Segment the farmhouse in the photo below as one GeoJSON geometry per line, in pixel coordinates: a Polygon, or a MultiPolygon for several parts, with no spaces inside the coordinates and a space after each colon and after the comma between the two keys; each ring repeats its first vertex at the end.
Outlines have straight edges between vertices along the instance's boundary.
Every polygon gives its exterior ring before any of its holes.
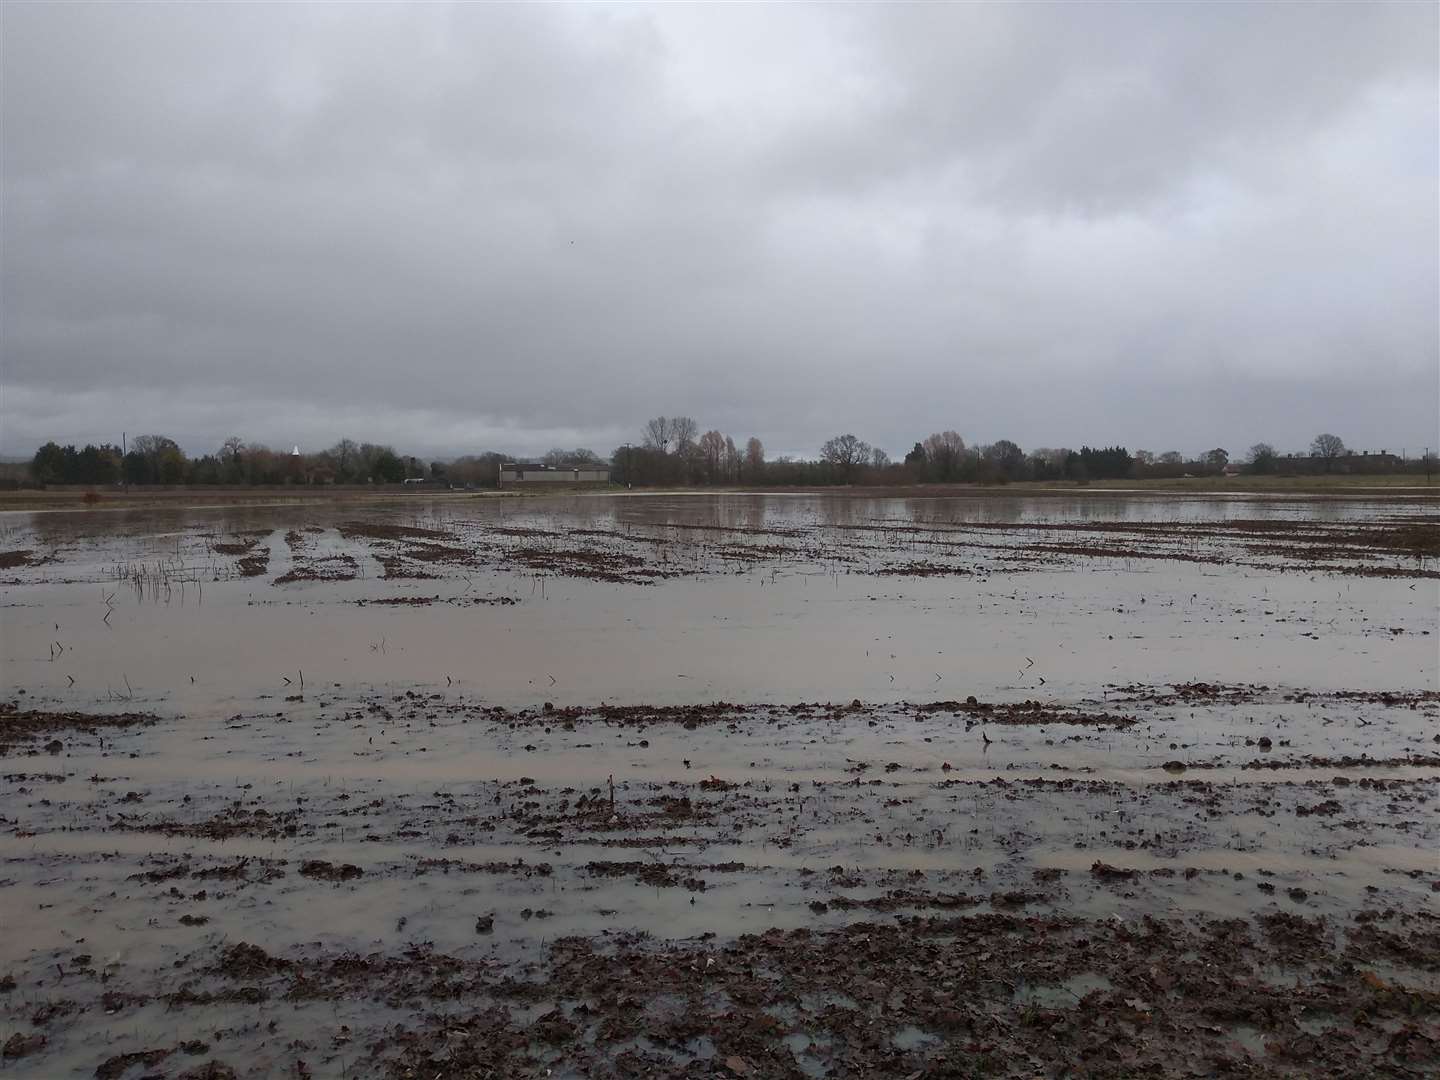
{"type": "Polygon", "coordinates": [[[499,482],[501,486],[506,484],[541,485],[602,485],[609,483],[609,466],[599,463],[577,463],[554,465],[539,463],[502,463],[499,472],[499,482]]]}

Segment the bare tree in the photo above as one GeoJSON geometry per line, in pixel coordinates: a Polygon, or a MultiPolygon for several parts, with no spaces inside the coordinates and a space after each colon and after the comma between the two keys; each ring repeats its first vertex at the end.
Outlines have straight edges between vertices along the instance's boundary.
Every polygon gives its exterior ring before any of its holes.
{"type": "Polygon", "coordinates": [[[1315,438],[1311,445],[1311,455],[1322,459],[1325,464],[1325,470],[1329,472],[1335,460],[1347,453],[1345,445],[1339,437],[1328,433],[1322,433],[1315,438]]]}
{"type": "Polygon", "coordinates": [[[647,422],[643,434],[644,445],[648,448],[668,452],[673,435],[670,420],[664,416],[659,416],[647,422]]]}
{"type": "Polygon", "coordinates": [[[344,483],[352,479],[359,457],[359,448],[355,442],[347,438],[341,438],[327,453],[332,460],[337,482],[344,483]]]}
{"type": "Polygon", "coordinates": [[[1261,442],[1251,446],[1247,456],[1251,472],[1263,474],[1273,472],[1278,460],[1278,456],[1273,446],[1267,443],[1261,442]]]}
{"type": "Polygon", "coordinates": [[[869,445],[852,434],[847,433],[828,440],[821,449],[821,458],[839,471],[844,481],[849,483],[858,465],[862,464],[869,458],[871,449],[869,445]]]}
{"type": "Polygon", "coordinates": [[[1067,448],[1042,448],[1031,451],[1026,460],[1026,466],[1031,476],[1036,479],[1050,480],[1063,478],[1071,451],[1067,448]]]}
{"type": "Polygon", "coordinates": [[[891,463],[891,459],[886,451],[878,447],[874,447],[871,452],[870,459],[870,464],[872,468],[879,469],[887,468],[891,463]]]}
{"type": "Polygon", "coordinates": [[[670,431],[675,453],[683,456],[690,451],[696,441],[698,432],[698,426],[692,418],[685,416],[670,418],[670,431]]]}
{"type": "Polygon", "coordinates": [[[468,455],[455,459],[446,466],[446,476],[453,484],[477,486],[484,485],[492,485],[497,481],[499,467],[502,463],[513,461],[513,457],[496,452],[491,451],[476,455],[468,455]]]}
{"type": "Polygon", "coordinates": [[[554,448],[546,453],[542,460],[544,464],[554,467],[577,464],[593,464],[600,463],[601,459],[594,451],[587,448],[579,448],[572,450],[567,450],[563,448],[554,448]]]}
{"type": "Polygon", "coordinates": [[[140,478],[141,482],[160,483],[178,483],[183,477],[186,461],[183,451],[175,441],[167,436],[151,434],[137,436],[130,444],[132,454],[137,454],[144,461],[144,476],[140,478]]]}
{"type": "Polygon", "coordinates": [[[1183,457],[1179,451],[1171,450],[1162,453],[1158,459],[1160,463],[1170,465],[1177,465],[1183,463],[1183,457]]]}
{"type": "Polygon", "coordinates": [[[758,482],[764,472],[765,464],[765,452],[763,444],[759,438],[752,436],[747,441],[745,453],[745,471],[747,480],[752,483],[758,482]]]}
{"type": "Polygon", "coordinates": [[[174,440],[166,436],[150,434],[151,435],[138,435],[131,442],[131,451],[148,456],[157,455],[171,448],[179,449],[174,440]]]}
{"type": "Polygon", "coordinates": [[[724,457],[722,467],[724,478],[727,483],[733,483],[739,479],[741,458],[732,438],[728,436],[725,439],[724,457]]]}
{"type": "Polygon", "coordinates": [[[954,430],[931,434],[923,443],[932,479],[942,482],[952,481],[957,477],[966,447],[964,439],[954,430]]]}
{"type": "Polygon", "coordinates": [[[218,454],[225,479],[231,483],[241,483],[241,458],[246,448],[245,444],[240,437],[232,435],[226,439],[222,445],[218,454]]]}
{"type": "Polygon", "coordinates": [[[707,479],[711,484],[719,481],[724,460],[725,444],[724,436],[716,430],[709,430],[700,438],[698,447],[707,479]]]}

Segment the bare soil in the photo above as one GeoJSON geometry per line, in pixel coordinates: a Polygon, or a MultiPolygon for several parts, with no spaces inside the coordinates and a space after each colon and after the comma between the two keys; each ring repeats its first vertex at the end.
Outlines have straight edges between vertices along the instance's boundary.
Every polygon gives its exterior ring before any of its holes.
{"type": "Polygon", "coordinates": [[[499,500],[474,514],[439,505],[40,516],[0,526],[6,551],[26,554],[0,587],[6,684],[0,715],[0,1069],[37,1077],[340,1077],[1425,1077],[1440,1074],[1440,685],[1434,513],[1414,503],[1015,504],[994,500],[614,500],[499,500]]]}

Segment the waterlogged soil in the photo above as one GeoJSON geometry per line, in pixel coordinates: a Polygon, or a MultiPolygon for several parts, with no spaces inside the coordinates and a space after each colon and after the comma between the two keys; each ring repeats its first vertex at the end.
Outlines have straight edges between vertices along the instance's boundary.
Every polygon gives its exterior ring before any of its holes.
{"type": "Polygon", "coordinates": [[[1383,543],[1393,528],[1434,530],[1425,503],[1251,501],[663,500],[550,499],[509,508],[311,508],[15,516],[0,547],[32,553],[0,590],[5,680],[0,732],[0,1051],[15,1076],[511,1077],[1430,1076],[1440,1070],[1440,715],[1434,563],[1383,543]],[[902,563],[951,570],[894,574],[902,563]]]}
{"type": "Polygon", "coordinates": [[[1435,499],[1176,498],[1136,495],[1130,497],[946,499],[735,496],[450,501],[402,500],[394,504],[6,514],[0,570],[44,565],[45,573],[19,576],[17,582],[106,579],[144,588],[168,588],[269,573],[258,567],[273,555],[286,557],[284,569],[269,580],[276,585],[371,576],[461,579],[487,569],[607,582],[652,583],[672,578],[813,567],[875,577],[997,574],[1106,561],[1154,561],[1365,577],[1440,578],[1440,516],[1435,499]]]}

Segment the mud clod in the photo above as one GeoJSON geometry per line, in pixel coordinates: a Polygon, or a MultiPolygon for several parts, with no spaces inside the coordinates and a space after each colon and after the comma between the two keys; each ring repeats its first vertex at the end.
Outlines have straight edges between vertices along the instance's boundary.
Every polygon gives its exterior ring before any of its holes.
{"type": "Polygon", "coordinates": [[[40,1051],[46,1046],[48,1040],[44,1034],[29,1034],[15,1033],[8,1038],[0,1049],[0,1056],[6,1059],[19,1059],[40,1051]]]}

